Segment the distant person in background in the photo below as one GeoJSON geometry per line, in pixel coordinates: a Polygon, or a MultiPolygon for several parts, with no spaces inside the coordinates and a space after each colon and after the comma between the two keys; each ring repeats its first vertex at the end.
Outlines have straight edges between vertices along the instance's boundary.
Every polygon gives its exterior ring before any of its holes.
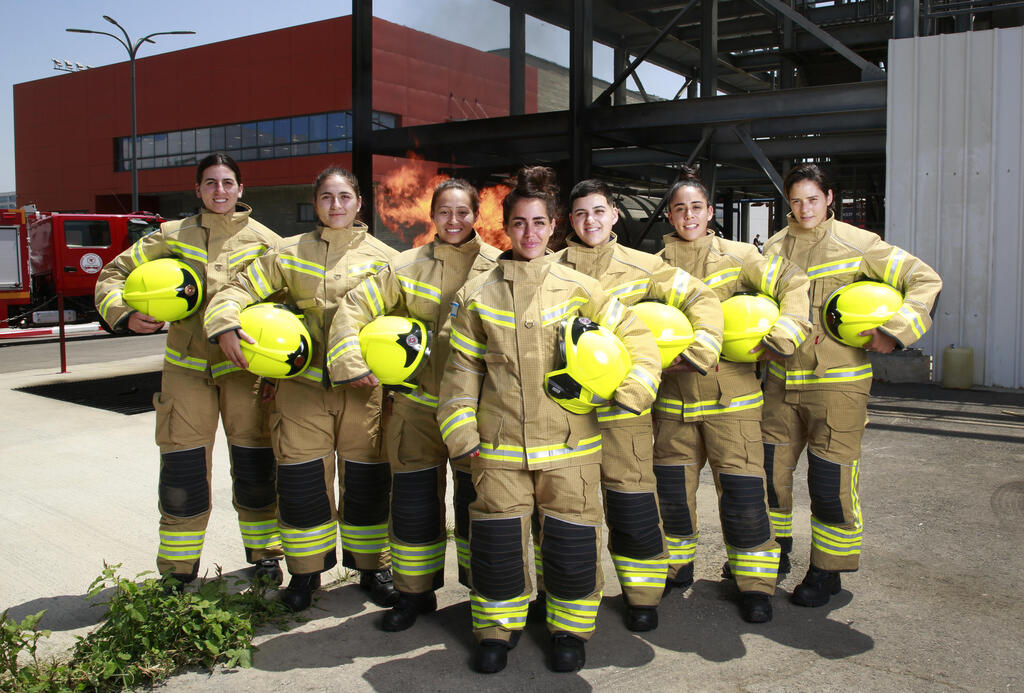
{"type": "Polygon", "coordinates": [[[757,248],[758,252],[762,252],[763,244],[760,238],[759,234],[753,238],[752,244],[757,248]]]}
{"type": "MultiPolygon", "coordinates": [[[[169,325],[161,389],[155,396],[156,439],[161,455],[159,483],[160,537],[157,566],[172,590],[196,579],[211,506],[212,447],[220,418],[228,439],[233,495],[247,561],[255,565],[250,574],[280,585],[283,575],[279,565],[282,549],[276,516],[275,465],[268,424],[269,406],[256,392],[258,377],[232,364],[219,347],[203,338],[203,304],[193,315],[169,325]]],[[[277,247],[281,237],[250,217],[251,208],[239,202],[244,191],[239,165],[227,154],[211,154],[198,163],[194,193],[202,202],[202,210],[194,216],[162,224],[160,230],[144,237],[109,263],[98,276],[95,297],[100,314],[116,333],[154,334],[164,323],[128,307],[121,298],[126,278],[136,268],[157,258],[175,258],[190,265],[203,281],[205,302],[211,301],[222,288],[261,255],[277,247]]]]}
{"type": "Polygon", "coordinates": [[[805,270],[809,278],[812,328],[810,337],[785,362],[769,362],[764,386],[765,412],[762,429],[772,522],[785,557],[792,549],[792,479],[799,455],[806,446],[808,462],[807,478],[811,501],[811,551],[809,571],[790,597],[795,604],[809,607],[824,606],[841,588],[840,573],[858,570],[863,526],[859,496],[861,440],[867,420],[867,406],[873,371],[866,351],[885,353],[908,346],[920,338],[931,324],[930,311],[943,283],[935,271],[914,256],[881,240],[877,235],[836,220],[832,207],[834,190],[824,171],[815,164],[798,164],[788,172],[783,185],[791,208],[787,227],[770,238],[764,250],[766,258],[783,257],[805,270]],[[882,326],[859,334],[872,337],[864,348],[851,347],[829,337],[822,326],[822,306],[835,290],[862,278],[889,284],[905,296],[903,306],[882,326]]]}
{"type": "Polygon", "coordinates": [[[286,288],[289,300],[302,311],[313,345],[310,365],[301,375],[278,381],[272,432],[278,463],[278,503],[282,542],[291,580],[280,596],[282,603],[296,612],[309,607],[313,592],[321,586],[321,573],[337,565],[336,549],[340,523],[343,566],[360,571],[360,585],[378,606],[392,606],[399,599],[392,582],[388,535],[390,472],[383,452],[381,388],[332,387],[326,371],[327,334],[338,306],[348,292],[385,267],[395,251],[368,233],[368,227],[357,219],[361,204],[358,181],[352,173],[342,168],[329,168],[321,172],[313,184],[313,200],[320,223],[315,230],[283,241],[279,249],[261,256],[210,304],[204,320],[208,337],[216,340],[235,366],[248,367],[239,340],[254,341],[239,327],[239,312],[249,304],[261,301],[286,288]],[[336,477],[341,497],[336,498],[336,477]]]}

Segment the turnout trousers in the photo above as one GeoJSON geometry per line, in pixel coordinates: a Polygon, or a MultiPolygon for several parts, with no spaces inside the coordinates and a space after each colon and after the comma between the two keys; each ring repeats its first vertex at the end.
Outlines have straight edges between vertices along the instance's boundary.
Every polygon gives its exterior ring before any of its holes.
{"type": "Polygon", "coordinates": [[[811,508],[811,564],[821,569],[832,571],[854,571],[858,569],[861,549],[863,523],[859,497],[859,470],[862,438],[867,419],[868,394],[827,390],[808,390],[786,389],[780,380],[769,375],[765,384],[765,411],[762,429],[771,518],[777,537],[792,539],[793,475],[801,452],[806,446],[808,463],[808,485],[811,508]]]}
{"type": "Polygon", "coordinates": [[[271,422],[272,441],[278,462],[278,515],[285,558],[290,574],[321,573],[337,564],[337,539],[340,526],[343,565],[349,569],[378,570],[391,567],[388,540],[388,517],[391,474],[381,450],[381,388],[338,387],[328,390],[282,379],[278,386],[271,422]]]}
{"type": "Polygon", "coordinates": [[[603,586],[603,577],[599,560],[602,518],[599,463],[542,470],[500,469],[472,457],[472,479],[478,496],[470,505],[470,564],[471,608],[474,634],[477,640],[509,640],[513,631],[524,629],[532,589],[529,571],[528,545],[532,518],[535,512],[539,523],[541,566],[546,594],[546,617],[548,630],[553,633],[565,632],[585,640],[593,634],[603,586]]]}
{"type": "Polygon", "coordinates": [[[193,373],[177,368],[164,368],[160,393],[155,393],[153,402],[156,413],[156,441],[160,449],[159,502],[160,517],[157,565],[159,572],[196,576],[212,504],[211,494],[212,449],[219,421],[223,424],[229,448],[233,503],[237,515],[247,562],[254,563],[260,559],[281,557],[282,549],[276,514],[274,453],[271,448],[268,422],[270,405],[261,401],[257,390],[257,377],[242,370],[214,379],[203,373],[193,373]]]}
{"type": "MultiPolygon", "coordinates": [[[[394,411],[386,426],[385,444],[392,475],[391,516],[389,530],[394,586],[401,592],[417,594],[439,589],[444,583],[444,565],[447,540],[446,505],[446,486],[448,466],[448,452],[441,436],[434,408],[417,403],[399,394],[395,400],[394,411]]],[[[469,553],[469,505],[475,498],[469,461],[460,464],[452,463],[454,486],[454,536],[457,552],[460,582],[468,587],[469,553]]]]}
{"type": "Polygon", "coordinates": [[[773,594],[777,580],[780,551],[769,520],[759,423],[755,420],[734,418],[727,413],[694,422],[657,419],[655,425],[654,468],[657,479],[659,500],[669,552],[669,577],[674,578],[680,570],[694,561],[699,536],[696,497],[700,473],[706,461],[710,463],[717,491],[720,518],[731,571],[736,580],[739,591],[773,594]]]}
{"type": "Polygon", "coordinates": [[[601,481],[604,498],[605,516],[608,528],[608,547],[626,601],[633,606],[658,606],[663,595],[668,564],[668,556],[658,508],[653,460],[653,428],[650,414],[605,421],[606,412],[599,408],[598,415],[602,437],[601,481]]]}

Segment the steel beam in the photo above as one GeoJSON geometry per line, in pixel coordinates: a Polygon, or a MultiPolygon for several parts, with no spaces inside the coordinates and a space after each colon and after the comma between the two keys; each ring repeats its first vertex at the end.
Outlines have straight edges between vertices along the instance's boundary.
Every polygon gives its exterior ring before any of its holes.
{"type": "Polygon", "coordinates": [[[718,76],[717,69],[718,47],[718,0],[701,0],[701,62],[700,69],[701,97],[714,97],[717,93],[718,76]]]}
{"type": "Polygon", "coordinates": [[[776,12],[791,20],[813,35],[830,48],[859,68],[864,79],[872,79],[879,80],[884,79],[884,74],[878,66],[868,61],[826,32],[809,19],[780,0],[752,0],[756,3],[768,9],[776,12]]]}
{"type": "MultiPolygon", "coordinates": [[[[635,245],[642,243],[657,220],[667,206],[670,200],[671,185],[660,201],[658,206],[650,216],[641,233],[635,241],[635,245]]],[[[686,161],[687,166],[691,164],[705,147],[711,139],[714,133],[714,128],[705,128],[702,135],[701,139],[697,144],[686,161]]]]}
{"type": "Polygon", "coordinates": [[[783,195],[782,182],[782,178],[779,173],[775,170],[771,163],[755,141],[751,137],[749,129],[746,125],[732,126],[733,132],[737,138],[744,146],[759,165],[781,196],[783,195]]]}

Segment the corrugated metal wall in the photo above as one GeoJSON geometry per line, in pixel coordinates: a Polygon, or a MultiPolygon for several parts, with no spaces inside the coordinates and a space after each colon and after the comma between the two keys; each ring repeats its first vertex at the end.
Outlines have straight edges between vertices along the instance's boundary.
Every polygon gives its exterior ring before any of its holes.
{"type": "Polygon", "coordinates": [[[935,378],[941,378],[942,348],[951,344],[974,348],[974,383],[983,385],[1024,388],[1024,174],[1024,27],[891,41],[889,46],[886,210],[886,239],[922,258],[940,272],[945,285],[936,307],[934,327],[917,346],[936,357],[935,378]]]}

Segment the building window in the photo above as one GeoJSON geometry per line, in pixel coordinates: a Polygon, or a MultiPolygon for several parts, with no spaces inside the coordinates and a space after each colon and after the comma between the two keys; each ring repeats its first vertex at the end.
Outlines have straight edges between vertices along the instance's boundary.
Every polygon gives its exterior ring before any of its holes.
{"type": "Polygon", "coordinates": [[[297,206],[298,210],[297,219],[298,222],[307,223],[313,223],[317,221],[317,218],[315,212],[313,203],[299,203],[297,206]]]}
{"type": "MultiPolygon", "coordinates": [[[[350,111],[337,111],[326,113],[301,115],[284,118],[214,126],[142,135],[138,137],[138,169],[164,168],[193,165],[208,154],[223,151],[242,161],[283,158],[352,151],[352,116],[350,111]]],[[[115,171],[131,170],[130,136],[115,139],[115,171]]],[[[372,126],[374,130],[398,128],[399,118],[396,114],[373,111],[372,126]]]]}

